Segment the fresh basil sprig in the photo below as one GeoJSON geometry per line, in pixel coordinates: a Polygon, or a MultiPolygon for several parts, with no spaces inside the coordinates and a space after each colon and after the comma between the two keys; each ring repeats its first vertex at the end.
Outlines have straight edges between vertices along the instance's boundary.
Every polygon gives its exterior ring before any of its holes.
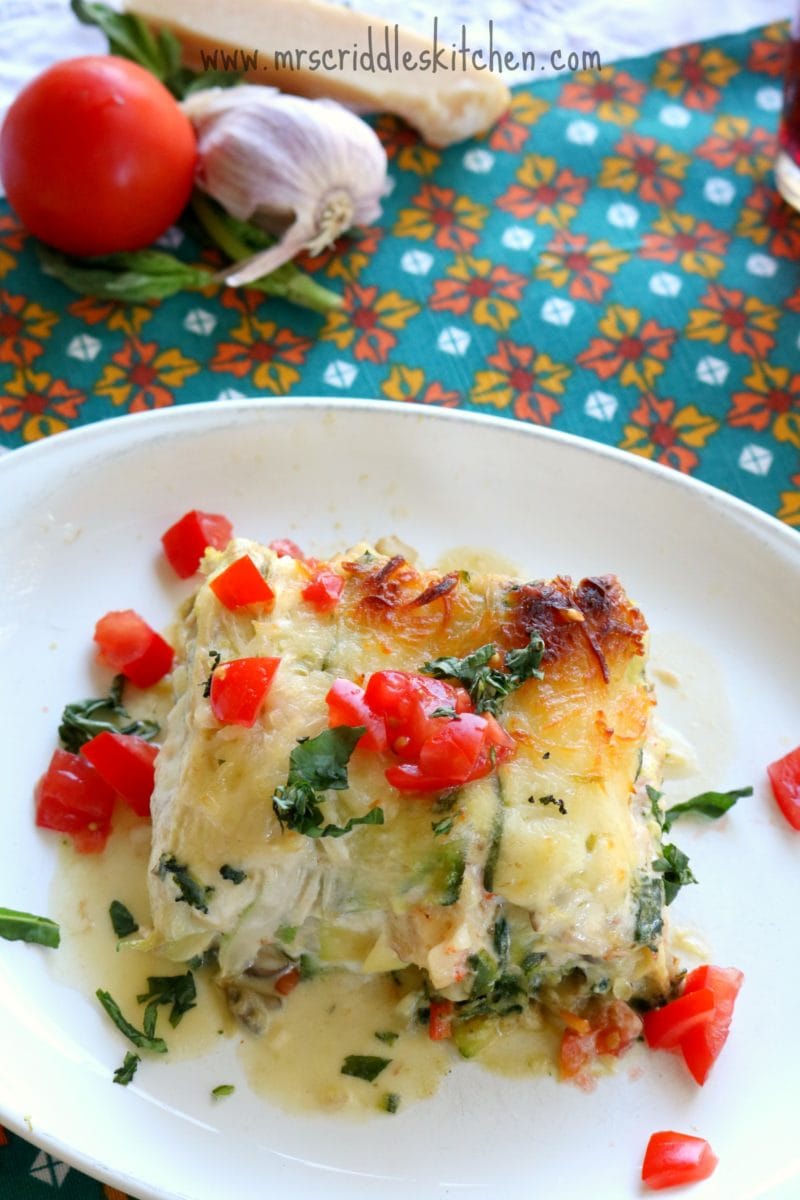
{"type": "Polygon", "coordinates": [[[350,818],[344,826],[325,824],[321,806],[324,798],[317,793],[329,790],[345,790],[349,784],[347,768],[351,754],[365,730],[364,726],[357,727],[339,726],[324,731],[316,737],[301,740],[290,754],[290,765],[286,784],[276,788],[273,797],[273,810],[281,825],[310,837],[341,837],[358,825],[383,825],[384,816],[382,808],[374,808],[362,816],[350,818]]]}
{"type": "Polygon", "coordinates": [[[173,33],[166,28],[154,33],[143,20],[133,13],[115,11],[106,5],[85,0],[72,0],[71,9],[81,23],[99,28],[107,36],[110,53],[137,63],[158,78],[176,98],[180,99],[201,88],[234,86],[241,81],[241,73],[226,71],[195,71],[183,65],[180,43],[173,33]]]}

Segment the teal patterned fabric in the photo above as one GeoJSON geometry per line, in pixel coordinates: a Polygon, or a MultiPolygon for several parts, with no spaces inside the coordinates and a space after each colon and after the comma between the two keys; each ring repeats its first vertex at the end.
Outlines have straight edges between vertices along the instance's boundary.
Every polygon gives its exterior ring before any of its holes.
{"type": "MultiPolygon", "coordinates": [[[[788,30],[780,25],[516,89],[509,115],[485,137],[441,152],[426,147],[393,117],[375,121],[388,153],[393,186],[380,225],[301,265],[345,298],[343,308],[323,317],[245,290],[185,293],[156,305],[120,305],[79,297],[42,273],[33,247],[6,205],[0,208],[0,440],[8,448],[121,413],[190,402],[222,402],[240,396],[310,395],[375,397],[478,411],[557,428],[629,450],[693,474],[800,527],[800,218],[777,197],[772,178],[788,30]]],[[[0,1194],[16,1198],[45,1195],[48,1185],[65,1197],[120,1196],[0,1129],[0,1194]]],[[[216,261],[177,232],[164,240],[186,261],[216,261]]]]}

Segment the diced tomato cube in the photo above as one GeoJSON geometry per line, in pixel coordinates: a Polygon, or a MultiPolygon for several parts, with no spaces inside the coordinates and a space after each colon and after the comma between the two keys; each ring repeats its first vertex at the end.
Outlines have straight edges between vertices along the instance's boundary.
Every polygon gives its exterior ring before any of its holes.
{"type": "Polygon", "coordinates": [[[770,765],[767,769],[774,798],[787,822],[796,830],[800,830],[800,746],[770,765]]]}
{"type": "Polygon", "coordinates": [[[448,1040],[452,1035],[452,1024],[455,1005],[451,999],[431,999],[429,1014],[429,1038],[434,1041],[448,1040]]]}
{"type": "Polygon", "coordinates": [[[366,731],[358,741],[358,747],[368,751],[381,752],[387,750],[387,742],[385,724],[383,718],[375,715],[369,708],[364,699],[364,690],[353,682],[345,679],[336,679],[325,697],[329,712],[329,727],[347,726],[351,727],[366,726],[366,731]]]}
{"type": "Polygon", "coordinates": [[[83,852],[98,852],[104,848],[110,829],[115,797],[114,791],[101,777],[92,764],[82,757],[62,749],[56,749],[47,770],[36,787],[36,824],[40,827],[66,833],[72,836],[77,849],[83,852]]]}
{"type": "Polygon", "coordinates": [[[245,607],[270,605],[274,601],[275,595],[273,590],[262,575],[253,561],[247,554],[232,563],[222,572],[210,580],[209,586],[223,605],[232,611],[245,607]]]}
{"type": "Polygon", "coordinates": [[[643,1021],[645,1040],[652,1049],[668,1049],[677,1047],[682,1038],[694,1027],[708,1020],[715,1006],[715,996],[710,988],[701,988],[685,994],[659,1008],[654,1009],[644,1014],[643,1021]]]}
{"type": "Polygon", "coordinates": [[[303,552],[295,542],[290,539],[283,538],[274,540],[268,543],[268,547],[279,557],[290,557],[302,561],[305,557],[303,552]]]}
{"type": "Polygon", "coordinates": [[[698,1084],[704,1084],[728,1037],[735,1001],[744,979],[743,973],[735,968],[724,968],[708,965],[695,969],[687,975],[684,985],[683,996],[698,990],[710,989],[714,996],[714,1007],[707,1020],[688,1030],[680,1040],[680,1049],[688,1068],[698,1084]]]}
{"type": "Polygon", "coordinates": [[[190,510],[165,532],[161,539],[166,557],[179,577],[187,578],[196,573],[207,548],[224,549],[230,540],[233,530],[231,522],[222,515],[190,510]]]}
{"type": "Polygon", "coordinates": [[[150,803],[155,781],[155,762],[158,752],[158,747],[137,736],[103,731],[81,747],[81,754],[90,762],[101,777],[139,816],[150,817],[150,803]]]}
{"type": "Polygon", "coordinates": [[[229,661],[218,666],[212,675],[210,691],[211,708],[217,720],[224,724],[233,724],[248,728],[253,726],[268,692],[281,658],[263,657],[249,657],[229,661]]]}
{"type": "Polygon", "coordinates": [[[708,1178],[716,1168],[718,1159],[705,1139],[673,1131],[660,1131],[652,1135],[647,1146],[642,1167],[642,1180],[652,1191],[697,1182],[708,1178]]]}
{"type": "Polygon", "coordinates": [[[174,657],[174,652],[167,642],[131,609],[109,612],[96,623],[94,638],[99,647],[98,660],[120,673],[141,688],[152,686],[171,670],[174,657]]]}
{"type": "Polygon", "coordinates": [[[310,603],[320,612],[329,612],[335,608],[340,598],[344,588],[344,581],[343,577],[326,568],[320,568],[315,573],[312,579],[303,589],[301,593],[303,599],[310,603]]]}

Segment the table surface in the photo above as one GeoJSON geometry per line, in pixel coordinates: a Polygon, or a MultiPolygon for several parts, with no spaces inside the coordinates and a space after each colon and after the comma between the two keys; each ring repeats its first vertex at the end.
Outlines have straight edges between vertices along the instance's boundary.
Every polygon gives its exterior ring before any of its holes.
{"type": "MultiPolygon", "coordinates": [[[[641,50],[647,55],[604,68],[601,74],[562,74],[515,88],[511,113],[487,136],[443,152],[424,147],[388,116],[374,122],[389,154],[392,189],[379,225],[303,266],[345,297],[344,309],[325,318],[249,292],[212,291],[180,295],[158,305],[118,305],[77,297],[41,272],[34,246],[0,200],[0,445],[5,451],[82,424],[160,406],[245,396],[356,395],[461,408],[559,428],[663,462],[730,492],[800,528],[800,219],[776,196],[772,176],[787,38],[785,22],[719,35],[787,14],[779,0],[740,1],[736,6],[664,5],[566,4],[539,5],[498,3],[494,15],[499,30],[525,44],[602,49],[603,62],[641,50]],[[650,53],[697,36],[711,41],[650,53]]],[[[90,31],[73,29],[62,0],[5,0],[0,23],[9,52],[0,62],[0,106],[44,61],[103,45],[90,31]]],[[[0,1195],[33,1197],[48,1183],[76,1197],[119,1195],[0,1128],[0,1195]]],[[[453,0],[436,11],[467,21],[480,19],[481,6],[453,0]]],[[[180,256],[196,260],[201,250],[175,231],[164,242],[180,256]]],[[[431,8],[412,2],[407,17],[423,29],[431,8]]]]}

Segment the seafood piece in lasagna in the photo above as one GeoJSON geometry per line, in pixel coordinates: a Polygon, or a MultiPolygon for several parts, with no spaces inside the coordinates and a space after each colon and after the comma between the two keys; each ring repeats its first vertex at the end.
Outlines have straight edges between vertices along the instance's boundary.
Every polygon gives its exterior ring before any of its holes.
{"type": "Polygon", "coordinates": [[[204,581],[184,609],[179,628],[173,704],[157,766],[151,874],[152,942],[177,962],[211,951],[235,1008],[257,1028],[270,1005],[319,967],[364,974],[410,971],[432,1013],[445,1011],[454,1023],[538,1006],[586,1031],[608,1025],[608,1015],[655,1003],[669,994],[674,968],[667,946],[657,804],[661,749],[652,731],[653,694],[646,675],[646,622],[614,577],[528,581],[491,573],[422,571],[407,558],[362,545],[320,564],[235,538],[224,552],[207,552],[204,581]]]}

